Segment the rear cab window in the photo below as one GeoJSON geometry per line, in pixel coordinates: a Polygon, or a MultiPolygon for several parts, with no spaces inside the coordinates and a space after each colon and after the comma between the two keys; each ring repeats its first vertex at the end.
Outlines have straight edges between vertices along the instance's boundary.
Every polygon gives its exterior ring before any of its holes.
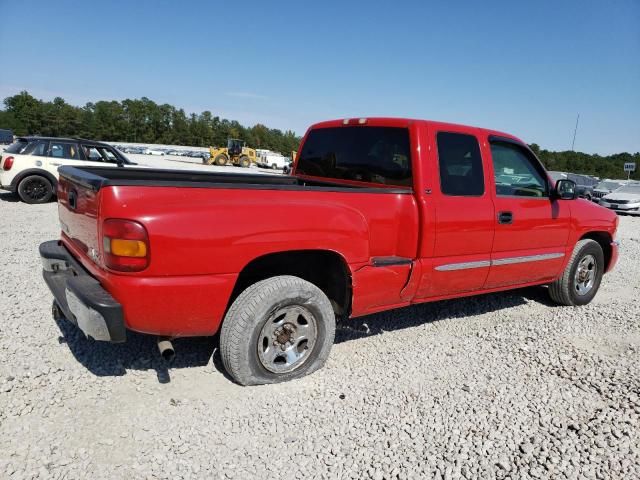
{"type": "Polygon", "coordinates": [[[407,128],[397,127],[362,126],[346,126],[342,127],[316,128],[310,131],[301,150],[296,169],[297,174],[333,179],[357,181],[393,186],[412,187],[412,177],[409,132],[407,128]]]}

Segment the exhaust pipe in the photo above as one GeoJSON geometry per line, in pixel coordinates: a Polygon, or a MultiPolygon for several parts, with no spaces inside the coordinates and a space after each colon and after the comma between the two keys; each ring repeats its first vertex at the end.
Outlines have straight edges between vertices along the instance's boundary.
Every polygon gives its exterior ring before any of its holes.
{"type": "Polygon", "coordinates": [[[174,359],[176,354],[170,338],[168,337],[158,337],[157,343],[160,354],[167,363],[171,363],[174,359]]]}

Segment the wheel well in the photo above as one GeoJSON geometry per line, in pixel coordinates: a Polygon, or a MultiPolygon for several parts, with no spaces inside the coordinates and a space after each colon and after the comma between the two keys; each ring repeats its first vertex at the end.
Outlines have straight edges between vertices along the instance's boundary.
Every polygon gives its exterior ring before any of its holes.
{"type": "Polygon", "coordinates": [[[237,280],[229,302],[228,308],[241,292],[251,285],[261,280],[275,276],[284,275],[293,275],[313,283],[325,293],[331,302],[337,316],[349,315],[351,296],[351,280],[346,262],[340,255],[332,251],[312,250],[304,250],[302,251],[291,251],[269,254],[256,258],[243,268],[237,280]]]}
{"type": "Polygon", "coordinates": [[[54,196],[56,194],[57,184],[57,179],[50,173],[45,170],[37,169],[28,169],[15,176],[11,183],[12,186],[15,186],[16,190],[20,182],[26,177],[32,175],[38,175],[47,178],[51,182],[53,189],[54,196]]]}
{"type": "Polygon", "coordinates": [[[612,237],[608,232],[596,231],[594,232],[589,232],[583,235],[580,240],[586,239],[590,239],[596,241],[601,247],[603,251],[605,264],[605,270],[607,269],[611,260],[612,252],[611,247],[612,237]]]}

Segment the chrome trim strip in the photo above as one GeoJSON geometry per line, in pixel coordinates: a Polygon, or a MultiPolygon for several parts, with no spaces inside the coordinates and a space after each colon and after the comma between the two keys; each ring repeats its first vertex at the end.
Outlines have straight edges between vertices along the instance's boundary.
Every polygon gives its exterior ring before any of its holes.
{"type": "Polygon", "coordinates": [[[435,270],[440,271],[451,271],[469,269],[488,267],[492,264],[489,260],[482,260],[484,261],[463,262],[459,263],[455,263],[442,265],[435,267],[435,270]]]}
{"type": "Polygon", "coordinates": [[[541,261],[554,259],[564,257],[565,254],[559,252],[557,253],[541,254],[528,256],[514,257],[492,260],[491,264],[496,266],[514,264],[520,263],[541,261]]]}
{"type": "Polygon", "coordinates": [[[565,253],[557,252],[558,253],[553,253],[533,255],[528,256],[512,257],[494,260],[487,260],[455,263],[440,265],[435,267],[435,270],[440,271],[452,271],[487,267],[492,266],[497,266],[531,262],[541,261],[554,259],[564,257],[565,253]]]}

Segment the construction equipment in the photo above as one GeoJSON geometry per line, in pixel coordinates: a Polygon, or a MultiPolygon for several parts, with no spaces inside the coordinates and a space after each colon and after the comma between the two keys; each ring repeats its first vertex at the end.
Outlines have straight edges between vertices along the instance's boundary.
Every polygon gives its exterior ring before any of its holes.
{"type": "Polygon", "coordinates": [[[209,147],[210,155],[209,159],[203,159],[203,163],[211,165],[212,164],[222,166],[230,164],[247,168],[252,164],[256,162],[256,150],[245,146],[245,144],[242,140],[229,138],[228,140],[227,147],[220,148],[214,147],[209,147]]]}

